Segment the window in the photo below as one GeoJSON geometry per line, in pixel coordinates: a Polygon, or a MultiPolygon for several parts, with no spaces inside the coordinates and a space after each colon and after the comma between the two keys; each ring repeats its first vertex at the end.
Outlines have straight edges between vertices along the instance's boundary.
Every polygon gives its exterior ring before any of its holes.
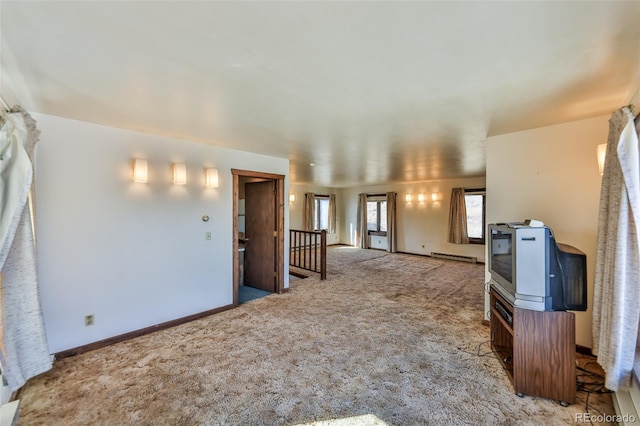
{"type": "Polygon", "coordinates": [[[315,196],[315,209],[314,228],[316,231],[325,230],[329,229],[329,196],[315,196]]]}
{"type": "Polygon", "coordinates": [[[465,189],[465,200],[467,219],[467,230],[469,238],[469,243],[474,244],[485,244],[485,188],[480,189],[465,189]]]}
{"type": "Polygon", "coordinates": [[[370,235],[386,235],[387,229],[387,204],[386,199],[372,200],[367,199],[367,230],[370,235]]]}

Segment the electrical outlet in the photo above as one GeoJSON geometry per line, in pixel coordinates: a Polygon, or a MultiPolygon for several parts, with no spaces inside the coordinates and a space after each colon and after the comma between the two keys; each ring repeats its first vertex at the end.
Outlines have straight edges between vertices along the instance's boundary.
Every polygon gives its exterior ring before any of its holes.
{"type": "Polygon", "coordinates": [[[211,232],[206,232],[205,235],[205,239],[207,240],[211,240],[211,232]]]}
{"type": "Polygon", "coordinates": [[[85,316],[85,326],[90,326],[94,325],[95,321],[94,320],[94,315],[92,314],[85,316]]]}

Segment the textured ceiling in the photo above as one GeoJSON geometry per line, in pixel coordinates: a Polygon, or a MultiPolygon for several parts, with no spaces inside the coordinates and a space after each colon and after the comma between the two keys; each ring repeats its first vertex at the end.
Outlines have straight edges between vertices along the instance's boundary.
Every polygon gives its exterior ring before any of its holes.
{"type": "Polygon", "coordinates": [[[631,100],[640,86],[640,2],[126,2],[1,2],[0,7],[0,94],[10,102],[19,103],[33,111],[291,159],[291,182],[341,186],[479,176],[485,175],[485,139],[489,136],[608,114],[631,100]]]}

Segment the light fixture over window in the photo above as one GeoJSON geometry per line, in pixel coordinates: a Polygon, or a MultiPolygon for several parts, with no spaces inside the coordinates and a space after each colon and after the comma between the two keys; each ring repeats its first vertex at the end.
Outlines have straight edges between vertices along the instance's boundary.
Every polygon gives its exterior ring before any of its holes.
{"type": "Polygon", "coordinates": [[[173,163],[172,168],[172,181],[174,185],[186,185],[186,165],[183,163],[173,163]]]}
{"type": "Polygon", "coordinates": [[[607,144],[601,144],[597,146],[597,156],[599,171],[601,176],[603,175],[605,159],[606,157],[607,144]]]}
{"type": "Polygon", "coordinates": [[[412,194],[410,193],[406,193],[405,196],[405,202],[409,203],[412,202],[412,194]]]}
{"type": "Polygon", "coordinates": [[[290,193],[289,196],[289,203],[292,204],[294,203],[296,198],[295,193],[290,193]]]}
{"type": "Polygon", "coordinates": [[[425,200],[425,194],[423,193],[419,193],[418,196],[418,201],[419,203],[423,203],[425,200]]]}
{"type": "Polygon", "coordinates": [[[134,159],[132,169],[132,181],[138,183],[148,183],[148,165],[147,160],[143,159],[134,159]]]}
{"type": "Polygon", "coordinates": [[[218,169],[212,168],[205,168],[205,183],[206,187],[212,188],[216,188],[219,186],[218,173],[218,169]]]}

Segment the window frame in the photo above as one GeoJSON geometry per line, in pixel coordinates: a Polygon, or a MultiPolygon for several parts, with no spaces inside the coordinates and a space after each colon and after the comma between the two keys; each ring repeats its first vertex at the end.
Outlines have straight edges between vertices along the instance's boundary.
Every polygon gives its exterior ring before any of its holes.
{"type": "MultiPolygon", "coordinates": [[[[367,229],[368,235],[373,236],[387,237],[387,231],[381,231],[381,204],[387,202],[386,196],[382,197],[383,196],[367,196],[367,206],[369,202],[376,203],[376,209],[377,213],[376,222],[376,230],[371,230],[367,229]]],[[[368,228],[369,221],[367,217],[367,228],[368,228]]]]}
{"type": "MultiPolygon", "coordinates": [[[[475,238],[469,237],[469,244],[485,245],[486,239],[486,188],[464,188],[465,202],[467,195],[482,195],[482,238],[475,238]]],[[[468,225],[468,217],[467,219],[467,227],[468,225]]]]}

